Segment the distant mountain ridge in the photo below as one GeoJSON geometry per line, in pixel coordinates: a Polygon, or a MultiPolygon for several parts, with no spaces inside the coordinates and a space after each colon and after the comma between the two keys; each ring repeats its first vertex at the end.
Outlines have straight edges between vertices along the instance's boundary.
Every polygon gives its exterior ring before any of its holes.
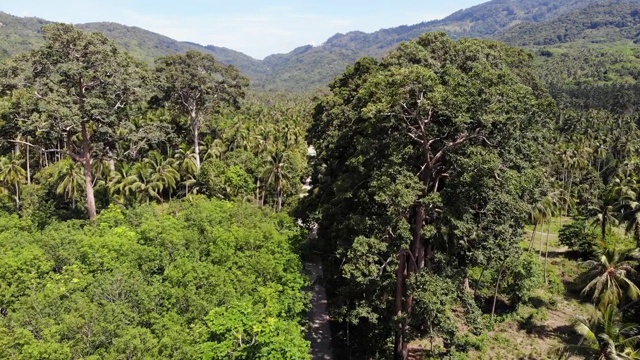
{"type": "Polygon", "coordinates": [[[545,22],[545,26],[539,26],[534,23],[521,23],[494,37],[498,40],[517,46],[547,46],[584,40],[590,42],[608,42],[624,40],[630,40],[637,44],[640,40],[640,1],[626,1],[620,2],[612,1],[593,4],[571,13],[562,15],[550,21],[545,22]]]}
{"type": "MultiPolygon", "coordinates": [[[[197,50],[214,55],[220,62],[233,65],[250,78],[254,87],[263,90],[307,91],[319,87],[325,86],[351,63],[364,56],[381,57],[400,43],[417,37],[427,31],[447,31],[453,38],[466,37],[495,38],[519,45],[535,45],[540,42],[539,37],[545,37],[544,30],[548,24],[562,24],[590,6],[598,6],[603,9],[612,4],[626,4],[631,8],[640,2],[635,0],[493,0],[470,8],[458,11],[443,19],[385,29],[370,33],[357,31],[336,34],[317,47],[309,45],[299,47],[286,54],[276,54],[268,56],[263,60],[258,60],[240,52],[230,49],[211,45],[205,46],[189,42],[182,42],[140,28],[106,22],[78,24],[81,29],[101,32],[136,57],[149,62],[160,56],[191,50],[197,50]],[[545,22],[545,27],[537,26],[545,22]]],[[[42,43],[40,27],[50,21],[31,17],[23,18],[0,12],[0,58],[26,51],[42,43]]]]}

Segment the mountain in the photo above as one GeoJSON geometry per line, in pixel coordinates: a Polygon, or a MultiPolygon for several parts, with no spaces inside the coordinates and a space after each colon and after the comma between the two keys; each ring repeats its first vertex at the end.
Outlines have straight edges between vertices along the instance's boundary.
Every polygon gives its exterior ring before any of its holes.
{"type": "Polygon", "coordinates": [[[519,24],[495,35],[494,38],[512,45],[526,47],[536,53],[540,76],[549,84],[581,85],[590,84],[599,85],[617,83],[631,84],[640,80],[640,19],[640,1],[634,0],[596,2],[590,5],[541,23],[528,22],[519,24]]]}
{"type": "Polygon", "coordinates": [[[640,2],[612,2],[597,3],[568,14],[563,15],[544,23],[544,27],[532,22],[519,24],[496,36],[495,39],[517,46],[537,46],[552,45],[583,41],[591,43],[609,43],[624,40],[629,40],[635,43],[640,42],[640,2]]]}
{"type": "MultiPolygon", "coordinates": [[[[456,12],[443,19],[385,29],[370,33],[355,31],[344,34],[338,33],[319,46],[301,46],[288,53],[270,55],[261,61],[234,50],[211,45],[205,46],[188,42],[181,42],[140,28],[111,23],[90,23],[76,25],[86,30],[102,32],[136,57],[149,62],[160,56],[191,50],[197,50],[214,55],[220,62],[233,65],[251,79],[254,87],[263,90],[273,90],[306,91],[326,85],[350,64],[364,56],[381,57],[400,43],[417,37],[427,31],[447,31],[453,38],[466,37],[495,38],[515,45],[535,47],[541,44],[550,45],[573,43],[581,39],[592,42],[598,39],[634,41],[637,33],[638,12],[634,12],[640,0],[613,1],[593,0],[493,0],[476,6],[456,12]]],[[[43,19],[18,17],[0,12],[0,57],[13,55],[37,46],[41,41],[40,27],[49,22],[43,19]]]]}
{"type": "Polygon", "coordinates": [[[602,0],[493,0],[455,13],[441,20],[436,20],[413,25],[384,29],[371,33],[356,31],[332,36],[323,44],[317,47],[306,46],[298,48],[287,54],[272,55],[264,59],[271,71],[271,82],[269,86],[294,90],[304,90],[326,85],[350,64],[363,56],[381,57],[400,43],[413,39],[426,32],[435,31],[447,31],[453,38],[468,37],[489,38],[509,28],[522,23],[538,23],[555,19],[561,16],[584,8],[602,0]]]}
{"type": "Polygon", "coordinates": [[[25,18],[14,16],[0,11],[0,59],[15,55],[29,50],[43,43],[40,33],[40,28],[50,22],[45,20],[37,18],[25,18]]]}

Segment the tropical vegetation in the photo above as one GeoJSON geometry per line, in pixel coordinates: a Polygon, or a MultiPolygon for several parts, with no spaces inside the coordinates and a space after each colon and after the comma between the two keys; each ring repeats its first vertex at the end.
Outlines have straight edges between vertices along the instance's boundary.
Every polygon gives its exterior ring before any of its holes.
{"type": "MultiPolygon", "coordinates": [[[[256,92],[242,70],[221,61],[215,52],[192,45],[146,57],[103,34],[64,24],[46,24],[34,44],[0,62],[0,359],[310,359],[316,330],[305,318],[313,300],[308,289],[323,286],[327,291],[334,357],[357,359],[437,359],[544,358],[640,359],[640,127],[635,39],[639,6],[633,2],[597,3],[568,1],[554,8],[550,1],[491,3],[460,12],[442,20],[370,36],[354,33],[334,37],[321,47],[294,50],[289,80],[297,83],[302,73],[314,84],[331,72],[343,72],[325,88],[312,94],[256,92]],[[335,56],[352,64],[344,71],[334,58],[321,56],[328,47],[341,45],[360,50],[335,56]],[[310,284],[303,262],[319,261],[325,273],[310,284]],[[467,33],[529,47],[525,50],[493,40],[455,37],[467,33]],[[469,29],[459,27],[471,16],[481,17],[469,29]],[[451,32],[416,34],[443,25],[451,32]],[[521,15],[531,9],[536,18],[521,15]]],[[[285,55],[264,60],[276,64],[285,55]]]]}

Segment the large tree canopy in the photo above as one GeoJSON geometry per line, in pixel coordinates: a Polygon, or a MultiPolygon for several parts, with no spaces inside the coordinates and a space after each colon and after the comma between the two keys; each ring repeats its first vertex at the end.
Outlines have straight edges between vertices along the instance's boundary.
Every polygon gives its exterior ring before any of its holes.
{"type": "Polygon", "coordinates": [[[195,51],[190,51],[184,54],[176,54],[156,59],[156,70],[162,82],[163,99],[170,108],[178,113],[188,117],[192,133],[196,164],[198,171],[201,165],[200,154],[200,145],[199,130],[205,117],[211,115],[225,106],[237,106],[240,99],[244,97],[244,89],[248,84],[248,80],[239,74],[236,68],[232,66],[225,66],[217,62],[213,56],[195,51]]]}
{"type": "Polygon", "coordinates": [[[59,150],[83,165],[88,215],[93,219],[96,215],[92,162],[97,157],[110,154],[116,138],[115,130],[124,122],[129,121],[128,113],[140,98],[145,78],[145,68],[119,49],[104,35],[97,33],[87,33],[67,24],[51,24],[43,27],[44,45],[15,59],[5,67],[7,73],[17,77],[24,75],[23,82],[14,82],[14,86],[4,86],[9,90],[16,86],[23,86],[31,93],[30,106],[25,106],[25,101],[20,102],[20,115],[13,117],[15,127],[20,127],[26,132],[55,139],[61,145],[59,150]],[[25,69],[22,73],[17,69],[25,69]]]}
{"type": "Polygon", "coordinates": [[[554,117],[553,103],[530,70],[531,55],[496,42],[466,39],[455,42],[442,33],[435,33],[402,45],[382,61],[366,58],[357,62],[331,85],[331,93],[318,103],[310,136],[319,157],[318,188],[307,204],[317,210],[320,236],[327,254],[336,254],[328,268],[338,304],[346,321],[358,326],[361,337],[368,337],[366,344],[381,344],[365,350],[369,356],[381,356],[394,332],[396,358],[407,358],[407,340],[418,334],[419,328],[410,328],[412,311],[419,299],[413,299],[411,287],[421,287],[409,278],[424,271],[466,281],[468,266],[501,260],[516,250],[526,211],[525,201],[534,196],[531,185],[542,175],[536,172],[543,131],[554,117]]]}

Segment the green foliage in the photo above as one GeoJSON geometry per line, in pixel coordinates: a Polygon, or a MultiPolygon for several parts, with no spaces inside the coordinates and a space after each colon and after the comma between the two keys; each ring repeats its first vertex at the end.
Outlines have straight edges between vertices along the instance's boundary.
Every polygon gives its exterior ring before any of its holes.
{"type": "Polygon", "coordinates": [[[245,96],[244,89],[248,84],[248,80],[239,74],[236,68],[232,66],[222,66],[212,55],[194,51],[188,51],[187,53],[171,55],[156,59],[156,65],[155,70],[159,81],[160,99],[156,99],[171,112],[175,114],[189,119],[189,126],[193,139],[194,155],[196,167],[199,172],[201,166],[200,143],[200,131],[205,119],[221,111],[226,106],[237,107],[240,101],[245,96]]]}
{"type": "Polygon", "coordinates": [[[282,315],[284,310],[270,298],[274,293],[266,293],[258,296],[258,300],[265,303],[257,305],[249,299],[230,304],[224,307],[219,307],[212,310],[207,317],[207,323],[211,333],[209,341],[203,345],[204,352],[203,359],[226,359],[230,358],[239,359],[304,359],[309,358],[307,350],[308,345],[302,335],[302,327],[297,323],[277,318],[282,315]]]}
{"type": "Polygon", "coordinates": [[[628,302],[637,300],[640,295],[640,290],[636,284],[632,281],[637,275],[635,268],[638,256],[637,250],[621,250],[614,245],[600,250],[594,258],[585,262],[585,271],[578,277],[577,281],[582,287],[581,296],[590,297],[593,304],[603,306],[624,304],[628,302]]]}
{"type": "Polygon", "coordinates": [[[637,357],[637,352],[633,346],[637,340],[637,324],[622,323],[620,313],[614,305],[609,305],[598,309],[592,308],[590,316],[581,316],[575,319],[574,324],[574,330],[583,337],[578,345],[569,345],[565,346],[560,349],[560,358],[575,355],[581,355],[588,359],[598,359],[613,360],[623,358],[633,358],[637,357]]]}
{"type": "MultiPolygon", "coordinates": [[[[310,132],[318,157],[316,192],[303,201],[316,216],[326,256],[336,255],[326,272],[337,294],[336,305],[344,320],[358,326],[357,334],[368,338],[363,343],[384,346],[395,332],[389,322],[397,313],[396,323],[407,324],[403,337],[419,330],[421,321],[412,321],[417,306],[408,305],[413,299],[404,289],[404,276],[420,278],[423,272],[462,284],[471,265],[497,263],[517,251],[527,208],[525,201],[535,197],[542,133],[549,124],[553,105],[531,71],[529,54],[494,42],[466,39],[455,42],[442,33],[425,35],[412,42],[404,44],[382,61],[366,58],[359,61],[332,84],[332,93],[319,100],[310,132]]],[[[368,347],[366,356],[380,356],[373,351],[384,351],[368,347]]],[[[450,335],[451,327],[441,331],[450,335]]]]}
{"type": "Polygon", "coordinates": [[[237,165],[228,166],[224,162],[214,159],[208,159],[203,164],[198,176],[198,181],[203,184],[207,192],[210,196],[228,199],[243,199],[247,197],[252,198],[255,190],[255,185],[252,177],[241,167],[237,165]]]}
{"type": "Polygon", "coordinates": [[[484,329],[481,309],[478,306],[475,300],[473,292],[467,291],[463,291],[460,295],[460,300],[465,312],[465,321],[468,326],[470,326],[471,333],[475,335],[481,335],[484,329]]]}
{"type": "Polygon", "coordinates": [[[4,358],[37,359],[80,358],[192,359],[199,357],[228,358],[228,354],[213,351],[239,340],[233,336],[244,330],[257,341],[236,350],[246,352],[248,358],[307,358],[308,343],[304,340],[300,320],[309,298],[301,291],[307,280],[301,275],[301,263],[293,248],[299,231],[294,223],[285,216],[273,216],[255,208],[218,201],[196,200],[191,202],[173,203],[164,211],[157,206],[140,207],[127,212],[114,207],[104,210],[93,225],[75,221],[51,224],[39,233],[27,222],[16,217],[3,215],[0,224],[0,305],[7,314],[0,319],[0,352],[4,358]]]}
{"type": "Polygon", "coordinates": [[[622,39],[635,40],[638,34],[636,30],[640,24],[638,13],[640,6],[636,3],[624,1],[605,1],[595,3],[578,10],[546,22],[544,26],[528,23],[517,25],[497,37],[498,39],[514,45],[522,46],[535,45],[551,45],[582,40],[587,40],[591,42],[614,42],[622,39]]]}
{"type": "Polygon", "coordinates": [[[509,281],[507,287],[510,301],[514,306],[527,303],[530,299],[533,292],[543,286],[545,282],[544,271],[543,265],[537,255],[529,253],[523,255],[516,260],[509,264],[509,281]]]}
{"type": "Polygon", "coordinates": [[[411,321],[418,325],[419,333],[422,333],[430,338],[438,337],[443,339],[446,347],[454,341],[456,331],[455,316],[452,309],[456,301],[457,295],[456,288],[452,281],[443,277],[424,272],[412,277],[409,281],[409,293],[414,297],[414,310],[411,321]]]}
{"type": "Polygon", "coordinates": [[[480,352],[486,351],[487,345],[486,346],[487,339],[486,335],[476,336],[468,333],[466,334],[459,334],[455,336],[454,342],[454,346],[456,350],[462,353],[466,353],[472,350],[480,352]]]}
{"type": "Polygon", "coordinates": [[[585,218],[577,218],[568,224],[564,224],[559,233],[559,242],[573,250],[578,252],[585,256],[593,255],[598,238],[597,232],[593,228],[588,226],[585,218]]]}

